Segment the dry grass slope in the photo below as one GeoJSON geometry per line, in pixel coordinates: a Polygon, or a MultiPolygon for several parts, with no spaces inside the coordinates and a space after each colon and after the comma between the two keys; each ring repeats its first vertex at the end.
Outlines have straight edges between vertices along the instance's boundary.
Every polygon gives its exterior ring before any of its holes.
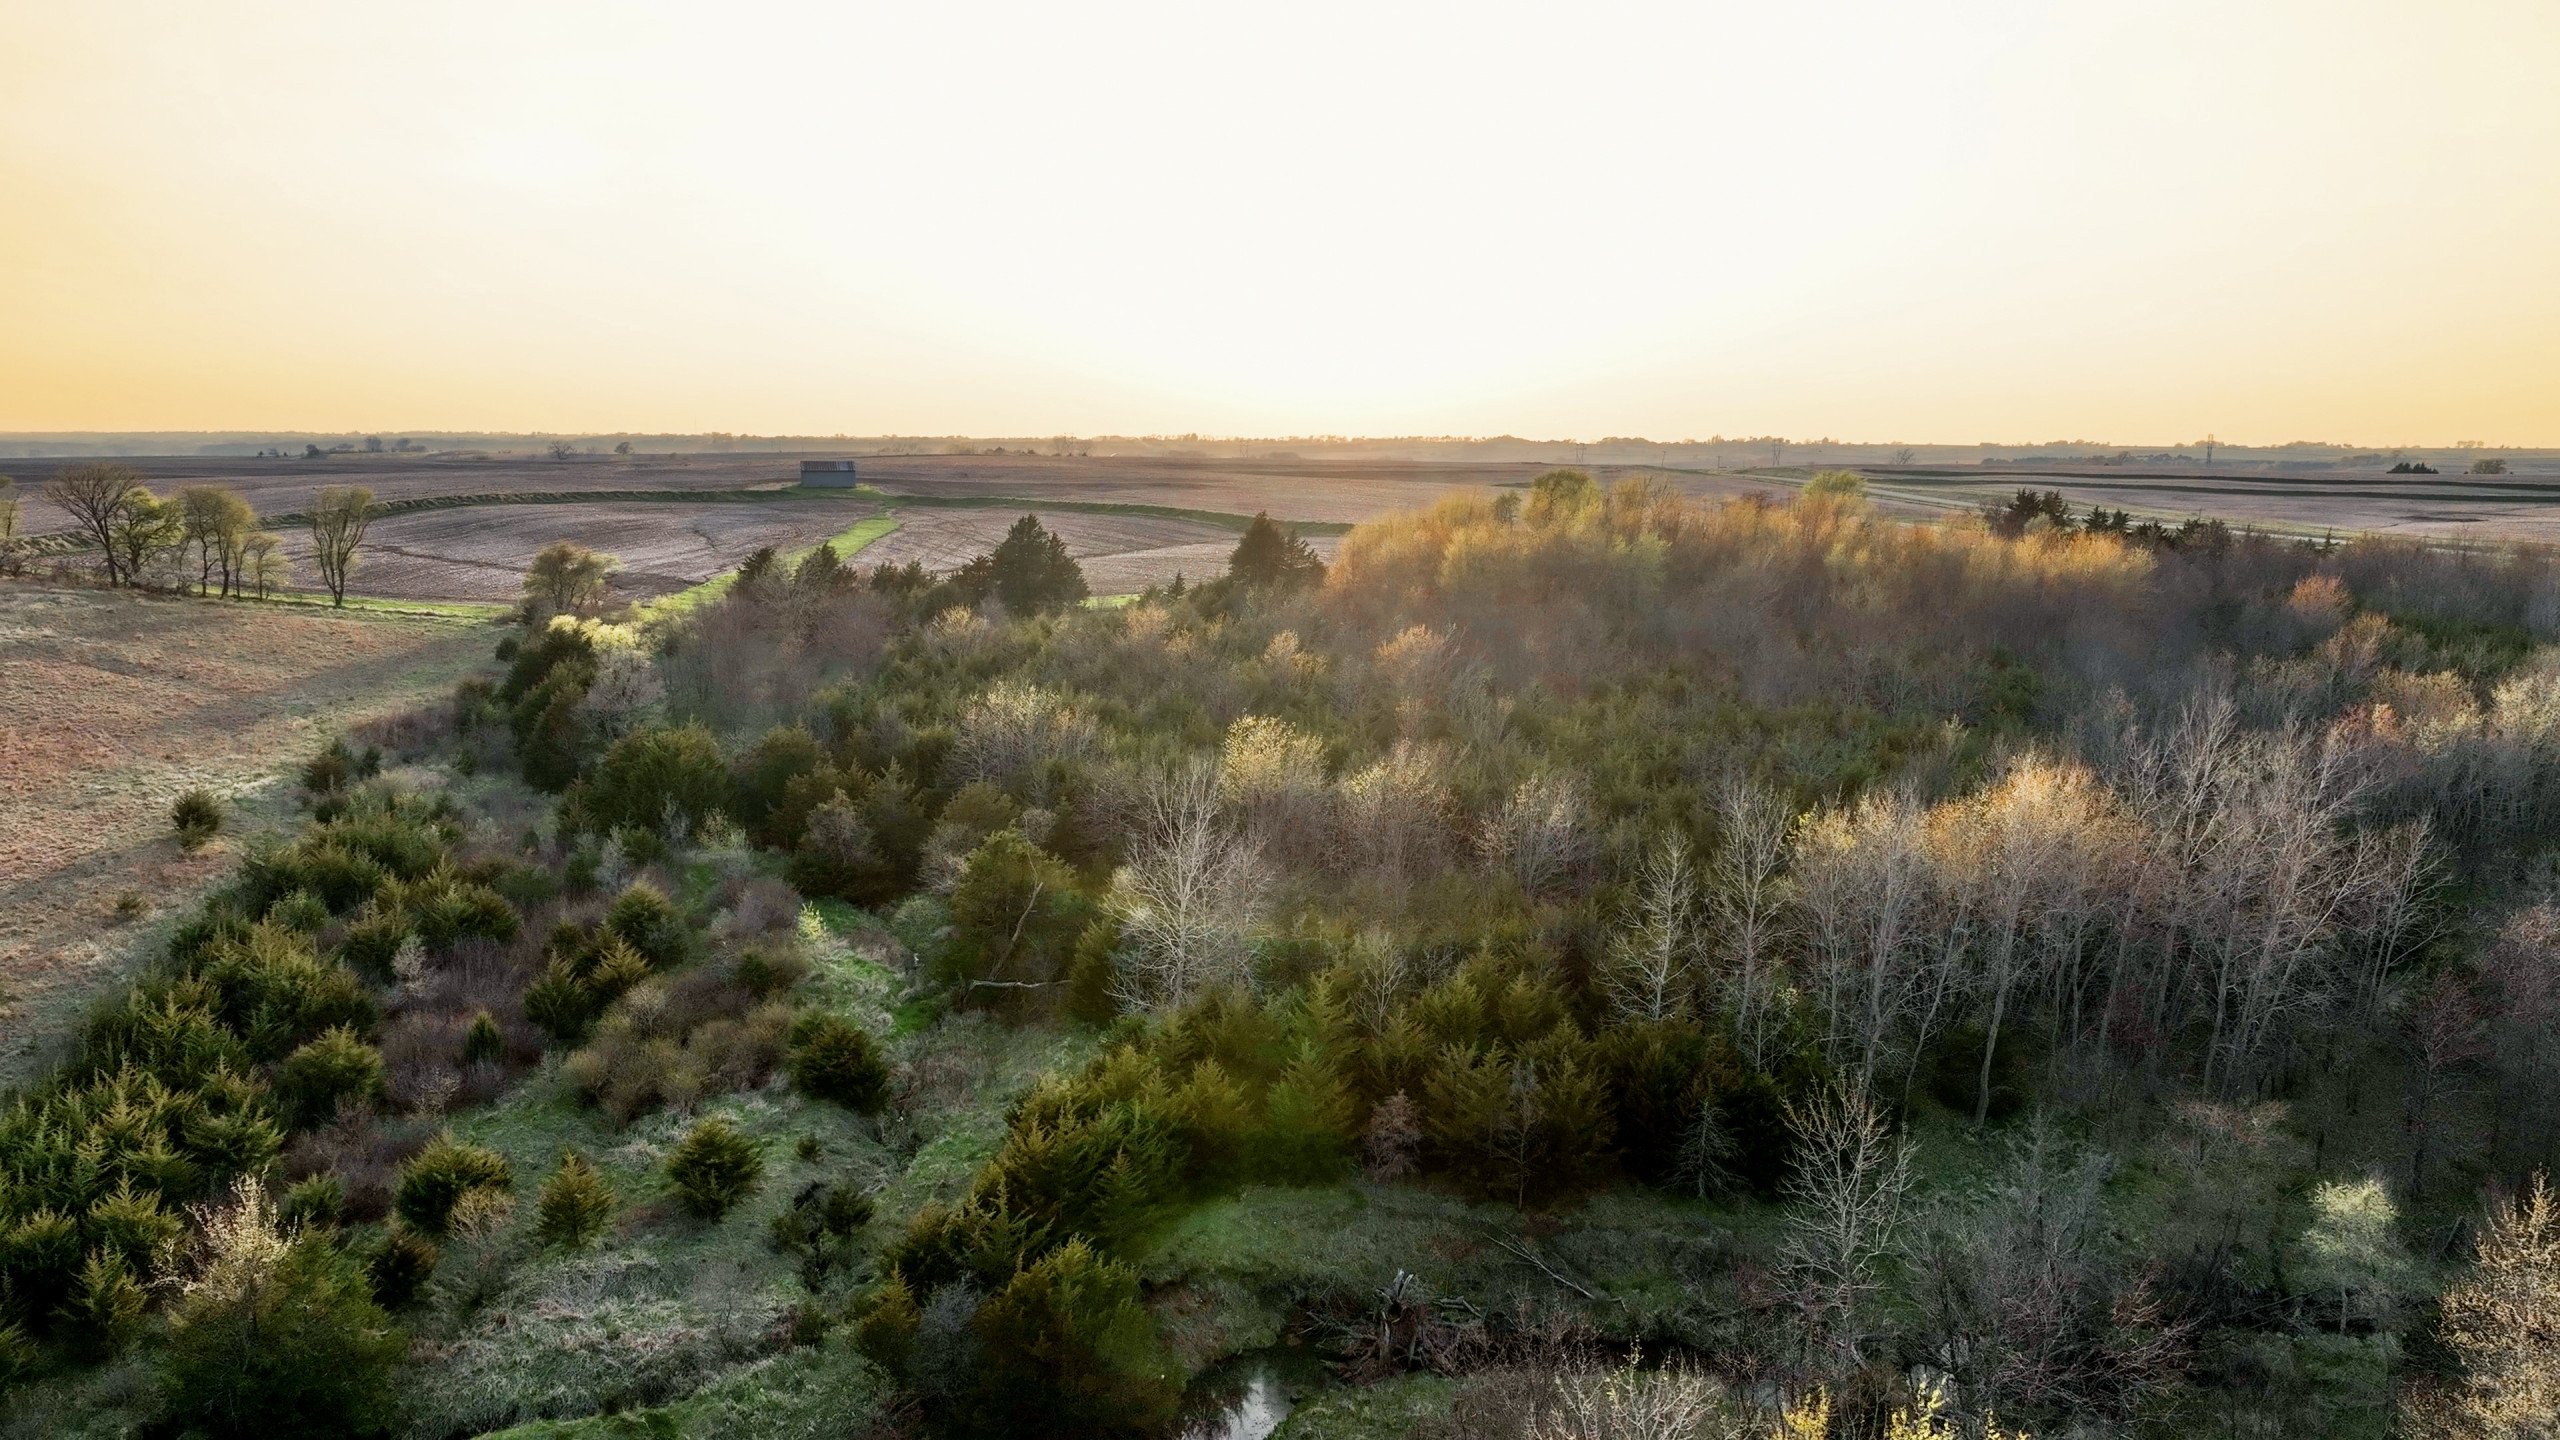
{"type": "Polygon", "coordinates": [[[0,1085],[16,1079],[61,1018],[114,973],[129,945],[113,911],[119,895],[135,891],[155,910],[172,910],[233,866],[243,837],[237,829],[191,855],[172,842],[167,812],[179,792],[202,785],[231,802],[234,823],[255,827],[281,818],[282,770],[352,721],[409,706],[448,689],[493,643],[486,627],[452,622],[177,600],[13,584],[0,586],[0,1085]]]}

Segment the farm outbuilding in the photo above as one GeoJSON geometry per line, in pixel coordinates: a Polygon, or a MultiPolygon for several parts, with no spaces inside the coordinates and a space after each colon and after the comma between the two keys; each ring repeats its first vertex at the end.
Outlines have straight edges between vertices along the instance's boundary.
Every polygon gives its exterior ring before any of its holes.
{"type": "Polygon", "coordinates": [[[805,486],[853,486],[857,484],[856,465],[853,459],[813,459],[800,461],[800,483],[805,486]]]}

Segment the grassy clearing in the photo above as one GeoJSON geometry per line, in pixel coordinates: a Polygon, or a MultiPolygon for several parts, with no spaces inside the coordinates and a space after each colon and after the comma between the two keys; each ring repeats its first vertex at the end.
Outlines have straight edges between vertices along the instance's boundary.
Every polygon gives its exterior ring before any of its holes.
{"type": "MultiPolygon", "coordinates": [[[[499,1150],[513,1164],[519,1207],[501,1243],[518,1261],[493,1292],[465,1305],[453,1275],[470,1270],[468,1256],[448,1257],[444,1292],[417,1330],[438,1352],[409,1403],[414,1432],[571,1436],[720,1434],[745,1437],[841,1434],[860,1425],[881,1392],[881,1377],[837,1335],[810,1349],[787,1345],[790,1311],[811,1299],[792,1261],[769,1246],[771,1222],[806,1185],[849,1183],[875,1194],[880,1209],[869,1236],[874,1248],[894,1237],[923,1202],[956,1196],[1003,1139],[1008,1102],[1045,1070],[1082,1064],[1091,1042],[1013,1030],[973,1016],[958,1016],[886,1043],[916,1081],[914,1094],[879,1121],[798,1095],[781,1076],[756,1091],[707,1099],[690,1114],[655,1112],[620,1128],[584,1101],[557,1056],[494,1106],[452,1117],[454,1135],[499,1150]],[[721,1115],[761,1147],[766,1168],[758,1191],[718,1223],[691,1219],[675,1204],[662,1170],[669,1152],[700,1117],[721,1115]],[[530,1234],[532,1196],[566,1149],[584,1153],[616,1189],[622,1208],[605,1242],[582,1255],[540,1251],[530,1234]]],[[[794,998],[805,1006],[838,1012],[885,1037],[903,990],[904,952],[874,918],[850,906],[822,901],[805,907],[799,931],[813,969],[794,998]]],[[[831,1280],[822,1299],[836,1304],[857,1275],[831,1280]]]]}
{"type": "Polygon", "coordinates": [[[1274,1433],[1270,1440],[1385,1440],[1406,1435],[1423,1421],[1447,1416],[1457,1393],[1457,1382],[1442,1376],[1417,1374],[1399,1377],[1363,1388],[1326,1391],[1306,1399],[1274,1433]]]}
{"type": "Polygon", "coordinates": [[[1742,1310],[1733,1274],[1737,1260],[1764,1247],[1776,1213],[1768,1207],[1726,1208],[1640,1190],[1612,1191],[1528,1228],[1508,1205],[1470,1202],[1434,1189],[1360,1182],[1324,1187],[1252,1187],[1192,1208],[1132,1249],[1141,1277],[1161,1295],[1177,1295],[1209,1352],[1227,1352],[1272,1343],[1280,1320],[1304,1304],[1368,1300],[1402,1270],[1437,1296],[1463,1297],[1492,1314],[1572,1303],[1613,1332],[1675,1338],[1692,1345],[1727,1339],[1742,1310]],[[1524,1248],[1560,1280],[1506,1246],[1524,1248]],[[1567,1289],[1565,1279],[1591,1293],[1588,1302],[1567,1289]]]}
{"type": "MultiPolygon", "coordinates": [[[[871,1136],[869,1123],[840,1108],[807,1102],[780,1084],[703,1103],[695,1115],[652,1113],[617,1131],[603,1114],[584,1105],[556,1060],[498,1106],[455,1117],[453,1133],[508,1155],[520,1194],[530,1197],[567,1147],[587,1154],[621,1195],[622,1211],[608,1244],[580,1255],[537,1252],[530,1234],[531,1205],[520,1204],[504,1244],[530,1258],[505,1276],[497,1293],[467,1306],[449,1268],[441,1310],[419,1326],[440,1344],[440,1362],[422,1375],[411,1409],[414,1428],[433,1433],[474,1433],[531,1420],[572,1418],[681,1401],[779,1353],[786,1314],[808,1296],[791,1264],[766,1243],[771,1224],[803,1187],[818,1181],[873,1183],[896,1162],[871,1136]],[[718,1222],[693,1220],[672,1201],[662,1170],[667,1156],[697,1118],[724,1116],[764,1151],[764,1175],[755,1193],[718,1222]]],[[[471,1256],[446,1262],[468,1274],[471,1256]]]]}
{"type": "Polygon", "coordinates": [[[735,1370],[689,1398],[665,1406],[562,1422],[537,1422],[497,1432],[495,1440],[618,1440],[622,1437],[719,1436],[726,1440],[796,1440],[850,1433],[853,1419],[871,1411],[880,1398],[885,1379],[838,1334],[817,1347],[789,1351],[735,1370]]]}
{"type": "Polygon", "coordinates": [[[327,592],[275,591],[262,599],[246,598],[243,604],[332,609],[351,614],[385,615],[477,623],[502,621],[512,613],[514,607],[494,602],[417,600],[348,595],[343,605],[335,605],[327,592]]]}

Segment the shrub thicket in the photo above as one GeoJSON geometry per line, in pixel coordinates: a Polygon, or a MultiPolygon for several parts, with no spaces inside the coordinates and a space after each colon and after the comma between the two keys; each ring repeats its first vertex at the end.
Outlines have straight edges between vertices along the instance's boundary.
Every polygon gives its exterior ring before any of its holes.
{"type": "Polygon", "coordinates": [[[563,815],[580,829],[602,834],[626,828],[686,837],[713,815],[725,815],[737,807],[728,762],[712,732],[699,724],[681,727],[644,729],[616,741],[589,770],[570,787],[563,801],[563,815]]]}
{"type": "Polygon", "coordinates": [[[376,1303],[351,1259],[321,1238],[286,1239],[254,1201],[215,1226],[207,1258],[172,1310],[160,1362],[163,1400],[170,1418],[187,1433],[219,1437],[314,1437],[375,1435],[392,1430],[397,1418],[397,1368],[407,1353],[406,1338],[376,1303]]]}

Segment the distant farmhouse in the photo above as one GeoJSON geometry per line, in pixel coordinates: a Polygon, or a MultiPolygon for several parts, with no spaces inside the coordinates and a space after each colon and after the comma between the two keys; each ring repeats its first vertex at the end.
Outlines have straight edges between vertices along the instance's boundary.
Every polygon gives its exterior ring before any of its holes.
{"type": "Polygon", "coordinates": [[[804,486],[830,486],[851,487],[857,484],[856,465],[853,459],[822,459],[800,461],[800,484],[804,486]]]}

